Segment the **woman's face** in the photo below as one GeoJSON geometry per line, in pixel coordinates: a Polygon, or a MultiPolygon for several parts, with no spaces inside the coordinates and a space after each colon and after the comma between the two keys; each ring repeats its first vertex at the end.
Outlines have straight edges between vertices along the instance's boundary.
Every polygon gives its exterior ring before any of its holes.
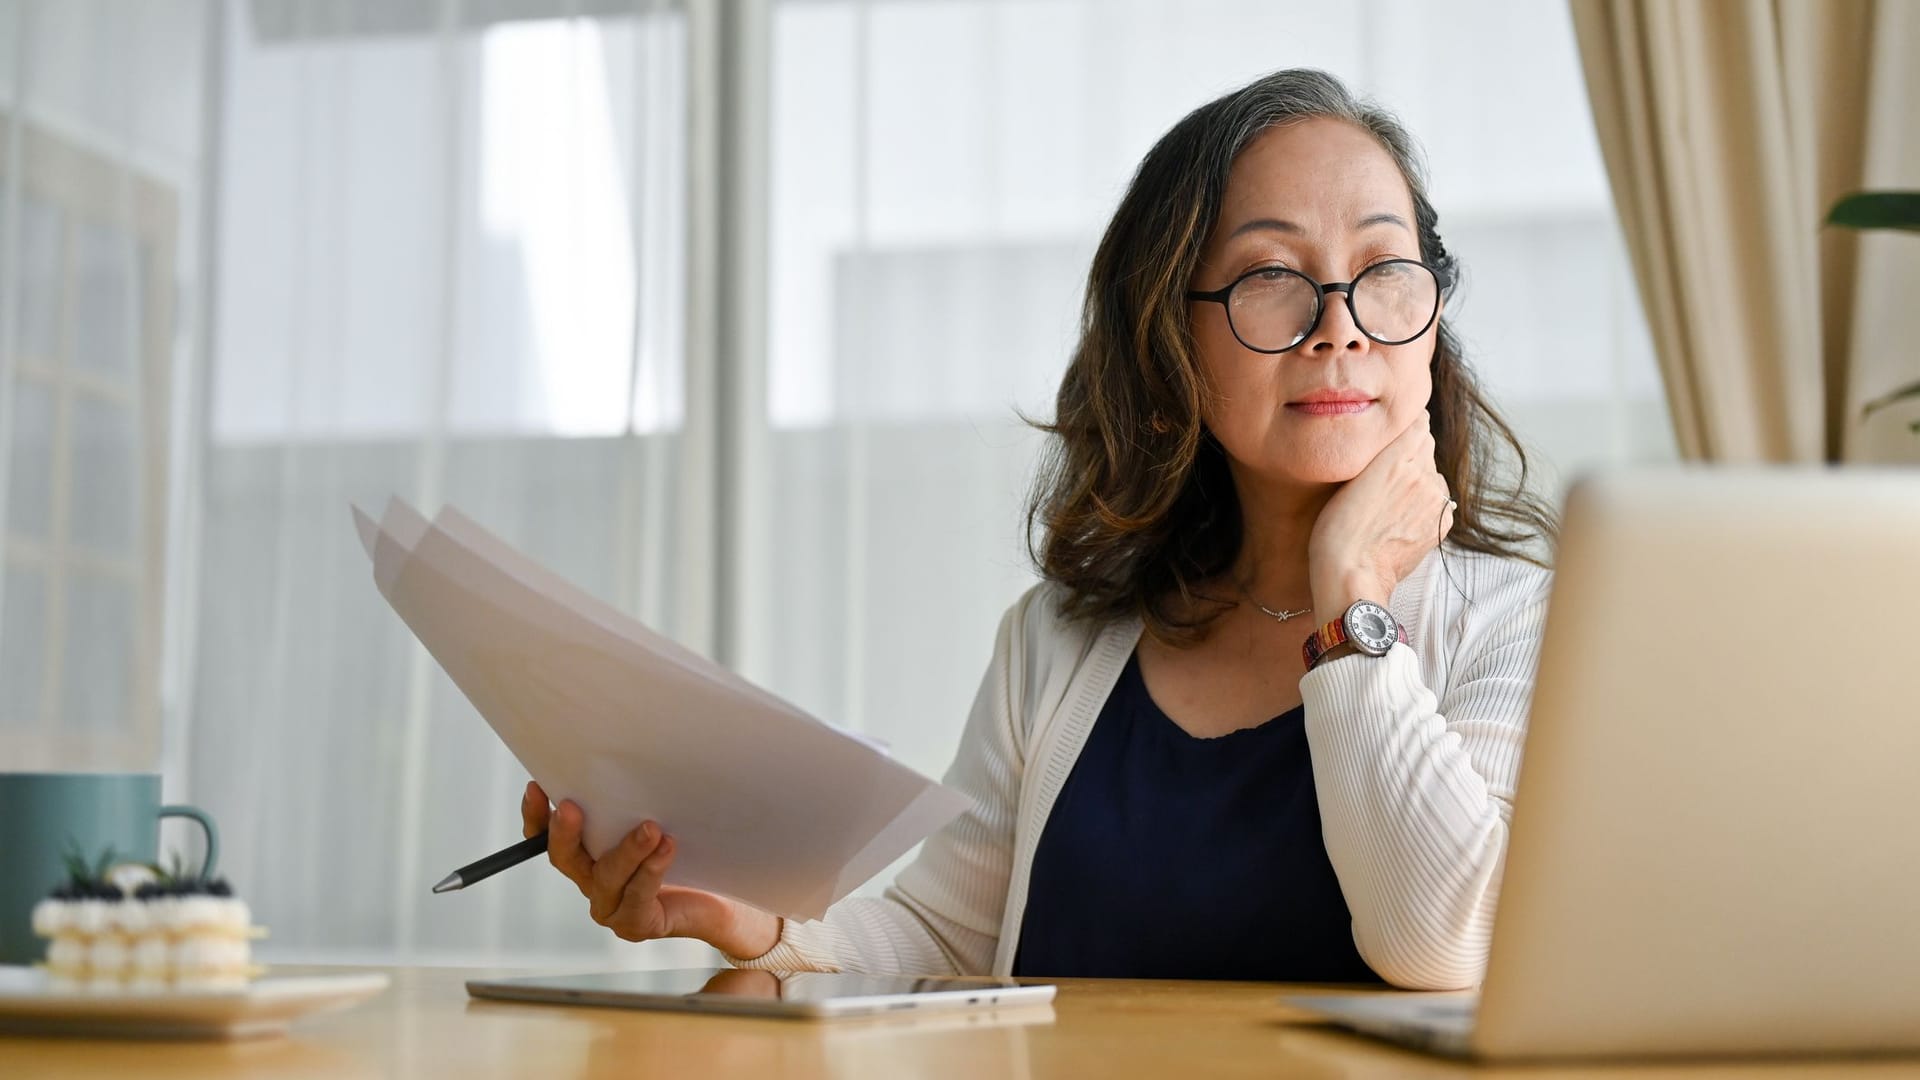
{"type": "MultiPolygon", "coordinates": [[[[1279,355],[1253,351],[1236,339],[1223,304],[1196,301],[1189,306],[1198,360],[1213,392],[1203,417],[1238,472],[1293,485],[1340,483],[1357,476],[1383,447],[1418,419],[1428,403],[1438,320],[1412,342],[1383,346],[1360,332],[1342,295],[1328,294],[1320,322],[1302,342],[1279,355]],[[1351,403],[1314,405],[1307,399],[1328,396],[1351,403]]],[[[1222,211],[1190,288],[1201,291],[1219,290],[1250,270],[1274,266],[1296,270],[1322,283],[1349,282],[1370,266],[1391,258],[1420,259],[1411,192],[1389,153],[1367,132],[1343,121],[1315,118],[1268,130],[1253,141],[1231,168],[1222,211]]]]}

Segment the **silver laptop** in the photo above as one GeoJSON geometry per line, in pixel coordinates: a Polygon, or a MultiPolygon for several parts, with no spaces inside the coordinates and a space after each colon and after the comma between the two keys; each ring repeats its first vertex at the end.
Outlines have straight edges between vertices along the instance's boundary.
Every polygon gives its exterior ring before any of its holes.
{"type": "Polygon", "coordinates": [[[1574,487],[1565,516],[1487,974],[1479,995],[1382,994],[1288,999],[1348,1027],[1442,1053],[1479,1059],[1920,1050],[1920,470],[1840,470],[1683,467],[1592,476],[1574,487]]]}

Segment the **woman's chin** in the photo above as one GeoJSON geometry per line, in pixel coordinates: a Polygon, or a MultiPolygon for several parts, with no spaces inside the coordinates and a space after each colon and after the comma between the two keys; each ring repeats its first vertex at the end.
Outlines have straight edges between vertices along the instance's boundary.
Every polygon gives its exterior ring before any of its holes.
{"type": "Polygon", "coordinates": [[[1327,437],[1325,432],[1313,433],[1320,436],[1279,440],[1262,447],[1255,467],[1258,472],[1275,480],[1295,485],[1322,485],[1346,483],[1362,473],[1385,443],[1374,431],[1342,432],[1340,437],[1327,437]]]}
{"type": "Polygon", "coordinates": [[[1362,473],[1369,462],[1349,454],[1330,454],[1326,455],[1304,455],[1279,464],[1272,472],[1295,484],[1310,485],[1344,484],[1362,473]]]}
{"type": "Polygon", "coordinates": [[[1257,477],[1262,484],[1284,489],[1296,489],[1317,488],[1343,484],[1355,478],[1361,472],[1361,468],[1344,468],[1336,466],[1303,467],[1297,464],[1290,464],[1246,470],[1243,475],[1251,474],[1248,478],[1257,477]]]}
{"type": "Polygon", "coordinates": [[[1293,487],[1305,487],[1343,484],[1362,474],[1381,447],[1368,440],[1365,445],[1356,445],[1352,439],[1337,440],[1304,440],[1260,446],[1257,453],[1237,455],[1228,447],[1228,455],[1236,470],[1270,483],[1293,487]]]}
{"type": "Polygon", "coordinates": [[[1347,483],[1359,475],[1362,470],[1358,468],[1348,469],[1334,469],[1315,470],[1301,474],[1295,474],[1292,478],[1296,483],[1307,485],[1334,485],[1347,483]]]}

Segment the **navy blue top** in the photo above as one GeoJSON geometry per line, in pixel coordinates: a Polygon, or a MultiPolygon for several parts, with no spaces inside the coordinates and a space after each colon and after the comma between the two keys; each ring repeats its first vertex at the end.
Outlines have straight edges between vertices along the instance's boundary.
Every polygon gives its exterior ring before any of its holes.
{"type": "Polygon", "coordinates": [[[1261,725],[1212,739],[1195,738],[1179,727],[1152,701],[1135,655],[1130,658],[1055,803],[1036,849],[1013,974],[1046,977],[1184,978],[1330,982],[1381,982],[1360,957],[1352,941],[1350,915],[1325,849],[1301,706],[1261,725]]]}

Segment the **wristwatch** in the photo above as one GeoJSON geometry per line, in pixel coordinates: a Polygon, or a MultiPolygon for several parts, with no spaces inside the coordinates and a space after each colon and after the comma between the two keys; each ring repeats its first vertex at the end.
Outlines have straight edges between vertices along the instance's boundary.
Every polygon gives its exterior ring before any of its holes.
{"type": "Polygon", "coordinates": [[[1372,656],[1384,656],[1396,640],[1404,643],[1408,641],[1405,630],[1385,607],[1371,601],[1359,600],[1349,607],[1342,618],[1328,623],[1306,639],[1302,649],[1306,665],[1309,670],[1332,649],[1344,643],[1350,643],[1362,653],[1372,656]]]}

